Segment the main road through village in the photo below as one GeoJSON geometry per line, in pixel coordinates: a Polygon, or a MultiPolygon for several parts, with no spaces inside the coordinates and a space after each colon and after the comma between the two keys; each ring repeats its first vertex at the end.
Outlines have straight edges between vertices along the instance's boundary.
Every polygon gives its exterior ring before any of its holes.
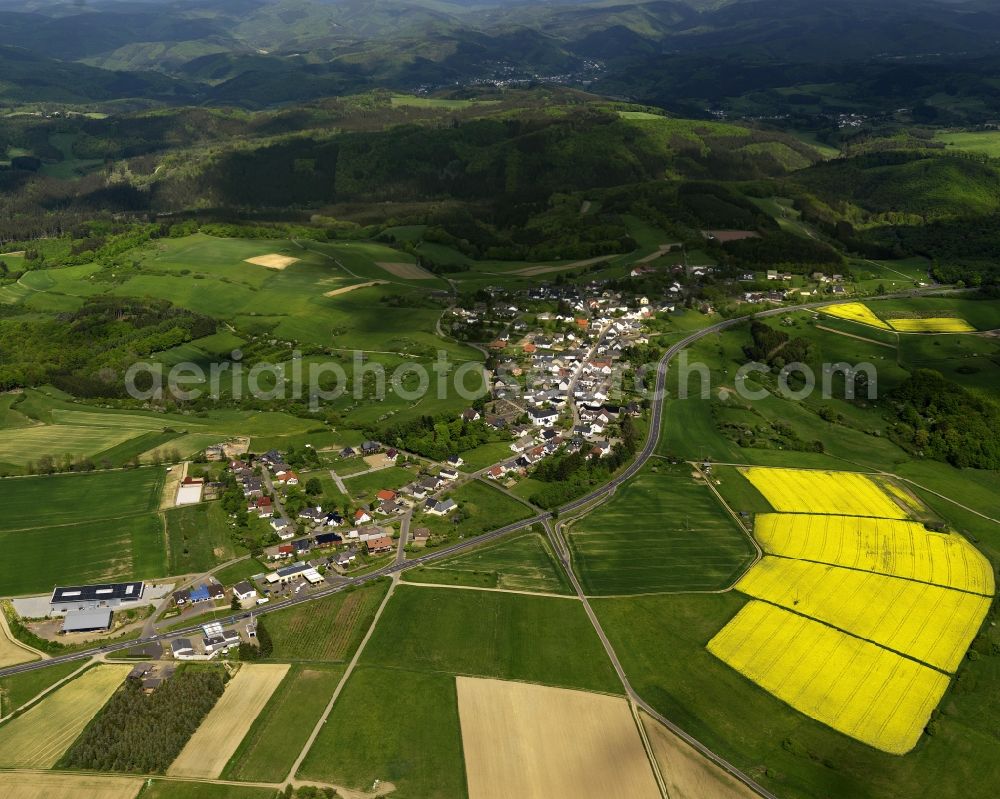
{"type": "MultiPolygon", "coordinates": [[[[820,308],[845,302],[840,300],[779,307],[760,312],[751,317],[734,317],[694,332],[670,347],[657,364],[654,398],[647,441],[632,463],[618,476],[591,492],[559,508],[557,513],[543,513],[418,557],[393,563],[370,573],[304,596],[273,603],[254,611],[253,615],[260,616],[312,601],[449,556],[535,524],[543,524],[551,537],[556,536],[549,523],[554,518],[571,514],[605,497],[636,474],[654,453],[660,439],[665,415],[666,382],[670,364],[678,354],[699,340],[755,318],[761,318],[820,308]]],[[[608,639],[575,578],[572,567],[558,541],[554,541],[558,553],[602,643],[607,651],[631,701],[664,725],[711,761],[759,795],[768,799],[778,799],[736,767],[689,735],[656,711],[634,692],[608,639]]],[[[60,663],[85,659],[194,633],[201,629],[200,624],[186,628],[85,650],[0,670],[0,677],[26,672],[60,663]]],[[[897,298],[942,291],[941,286],[888,295],[877,299],[897,298]]],[[[238,623],[252,614],[247,612],[216,620],[224,625],[238,623]]]]}

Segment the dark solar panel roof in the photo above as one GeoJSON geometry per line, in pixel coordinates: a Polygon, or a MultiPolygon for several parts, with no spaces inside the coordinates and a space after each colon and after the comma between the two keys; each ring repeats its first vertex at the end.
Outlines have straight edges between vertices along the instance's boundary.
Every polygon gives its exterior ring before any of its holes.
{"type": "Polygon", "coordinates": [[[144,584],[142,581],[134,582],[83,586],[59,587],[54,588],[51,604],[79,602],[90,602],[114,600],[137,600],[141,598],[144,584]]]}

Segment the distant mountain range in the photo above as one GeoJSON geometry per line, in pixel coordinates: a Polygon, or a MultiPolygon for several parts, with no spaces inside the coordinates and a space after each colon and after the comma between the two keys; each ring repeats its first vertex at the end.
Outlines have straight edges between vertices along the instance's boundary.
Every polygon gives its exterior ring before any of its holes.
{"type": "Polygon", "coordinates": [[[73,104],[130,100],[164,103],[226,103],[260,107],[376,87],[430,91],[475,84],[541,80],[576,85],[691,112],[715,105],[739,114],[878,112],[902,96],[935,104],[939,113],[991,118],[997,105],[990,88],[997,71],[993,54],[1000,39],[1000,7],[984,0],[705,0],[652,0],[648,2],[517,2],[498,0],[155,0],[74,2],[0,0],[0,102],[13,105],[44,101],[73,104]],[[965,76],[971,70],[975,79],[971,92],[965,76]]]}

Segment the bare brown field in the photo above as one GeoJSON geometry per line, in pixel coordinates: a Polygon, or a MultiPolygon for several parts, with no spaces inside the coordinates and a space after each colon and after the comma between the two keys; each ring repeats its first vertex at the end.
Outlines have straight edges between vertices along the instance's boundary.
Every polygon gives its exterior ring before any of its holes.
{"type": "Polygon", "coordinates": [[[300,259],[273,253],[245,259],[245,262],[254,265],[262,266],[270,269],[283,270],[299,261],[300,259]]]}
{"type": "Polygon", "coordinates": [[[722,243],[737,241],[752,238],[759,238],[759,234],[755,231],[743,230],[703,230],[702,233],[706,238],[713,238],[722,243]]]}
{"type": "Polygon", "coordinates": [[[3,668],[40,659],[39,655],[23,646],[11,636],[5,616],[0,611],[0,668],[3,668]]]}
{"type": "Polygon", "coordinates": [[[363,459],[370,469],[375,470],[386,468],[395,465],[395,460],[389,458],[383,453],[379,453],[374,455],[366,456],[363,459]]]}
{"type": "Polygon", "coordinates": [[[380,285],[387,284],[389,281],[379,280],[362,283],[343,287],[324,293],[324,297],[333,297],[351,292],[360,289],[380,285]]]}
{"type": "Polygon", "coordinates": [[[168,770],[168,776],[217,779],[273,693],[291,668],[286,664],[244,664],[227,686],[222,696],[200,725],[168,770]]]}
{"type": "Polygon", "coordinates": [[[671,799],[757,799],[757,794],[706,759],[654,719],[640,712],[642,721],[649,743],[671,799]]]}
{"type": "Polygon", "coordinates": [[[93,776],[51,773],[9,773],[0,773],[0,794],[6,799],[95,799],[131,799],[137,795],[143,784],[143,779],[108,776],[93,776]]]}
{"type": "Polygon", "coordinates": [[[427,279],[434,279],[434,275],[416,264],[403,262],[376,262],[376,265],[393,275],[405,279],[414,279],[418,280],[427,279]]]}
{"type": "Polygon", "coordinates": [[[600,256],[561,265],[543,265],[517,270],[510,273],[515,275],[529,277],[541,275],[590,266],[610,260],[613,256],[600,256]]]}
{"type": "Polygon", "coordinates": [[[129,665],[101,664],[66,684],[0,728],[0,767],[51,769],[95,715],[114,693],[131,670],[129,665]]]}
{"type": "Polygon", "coordinates": [[[556,796],[578,799],[659,799],[660,792],[629,706],[623,698],[566,689],[497,680],[456,677],[460,719],[470,799],[549,799],[556,796]]]}
{"type": "Polygon", "coordinates": [[[166,475],[163,486],[159,508],[161,510],[170,509],[174,507],[178,489],[187,473],[188,465],[186,461],[181,464],[172,467],[166,475]]]}

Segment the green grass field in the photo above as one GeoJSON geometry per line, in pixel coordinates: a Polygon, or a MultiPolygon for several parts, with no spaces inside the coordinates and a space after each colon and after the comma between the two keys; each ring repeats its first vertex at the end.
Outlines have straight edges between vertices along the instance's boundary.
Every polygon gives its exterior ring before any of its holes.
{"type": "Polygon", "coordinates": [[[81,667],[81,662],[77,661],[49,666],[15,675],[0,678],[0,716],[7,715],[31,700],[52,685],[68,676],[81,667]]]}
{"type": "Polygon", "coordinates": [[[286,777],[333,694],[344,672],[344,666],[312,665],[294,665],[261,712],[223,772],[222,777],[229,780],[280,782],[286,777]]]}
{"type": "Polygon", "coordinates": [[[275,799],[275,792],[270,788],[214,783],[206,783],[159,779],[154,778],[147,781],[137,796],[143,799],[275,799]]]}
{"type": "Polygon", "coordinates": [[[943,143],[947,149],[952,149],[983,154],[993,158],[1000,158],[1000,131],[986,131],[935,132],[935,141],[943,143]]]}
{"type": "Polygon", "coordinates": [[[150,579],[164,576],[168,573],[161,518],[156,513],[147,513],[121,519],[89,521],[60,526],[53,526],[24,531],[0,532],[0,544],[5,554],[0,561],[0,582],[5,594],[14,595],[50,591],[55,584],[108,582],[123,579],[150,579]]]}
{"type": "MultiPolygon", "coordinates": [[[[204,503],[167,510],[163,513],[169,550],[170,574],[188,574],[204,572],[219,564],[245,553],[245,550],[237,550],[230,535],[231,522],[219,503],[204,503]]],[[[255,573],[262,570],[258,567],[255,573]]]]}
{"type": "Polygon", "coordinates": [[[530,681],[559,686],[620,693],[622,688],[579,601],[574,600],[459,589],[425,588],[404,585],[397,588],[361,657],[362,664],[386,668],[438,672],[530,681]]]}
{"type": "Polygon", "coordinates": [[[685,464],[676,467],[654,462],[616,493],[614,497],[570,528],[568,541],[574,564],[585,592],[593,595],[715,590],[729,587],[752,560],[754,550],[750,541],[706,485],[697,482],[690,476],[691,468],[685,464]]]}
{"type": "Polygon", "coordinates": [[[297,775],[301,779],[327,781],[361,790],[370,789],[375,780],[391,781],[398,789],[391,795],[406,799],[463,799],[467,794],[454,676],[445,673],[402,670],[365,665],[355,669],[297,775]]]}
{"type": "Polygon", "coordinates": [[[460,454],[465,463],[459,468],[465,472],[475,472],[481,469],[507,459],[512,455],[509,441],[487,443],[460,454]]]}
{"type": "Polygon", "coordinates": [[[317,601],[279,611],[266,617],[266,626],[274,645],[272,659],[280,661],[314,661],[341,662],[350,660],[370,626],[378,607],[388,590],[389,582],[383,579],[354,590],[338,593],[317,601]]]}
{"type": "Polygon", "coordinates": [[[1000,720],[1000,658],[985,655],[997,642],[996,628],[991,628],[974,647],[984,653],[977,661],[966,660],[942,705],[935,736],[923,738],[914,751],[902,757],[882,753],[830,729],[798,713],[712,656],[704,646],[736,613],[745,600],[731,593],[718,595],[670,596],[594,600],[594,607],[638,694],[687,732],[754,777],[778,796],[801,799],[823,796],[848,796],[854,799],[904,799],[924,795],[930,785],[936,798],[949,799],[993,796],[1000,777],[1000,741],[995,734],[1000,720]]]}
{"type": "MultiPolygon", "coordinates": [[[[374,495],[382,489],[395,490],[417,479],[419,473],[415,467],[407,468],[393,466],[353,477],[344,478],[344,484],[352,498],[359,499],[365,499],[370,502],[374,500],[374,495]]],[[[341,496],[338,491],[333,496],[341,496]]]]}
{"type": "Polygon", "coordinates": [[[547,540],[538,532],[529,532],[495,543],[491,543],[433,564],[404,572],[404,579],[413,582],[441,584],[567,594],[571,593],[571,586],[552,552],[547,540]]]}
{"type": "Polygon", "coordinates": [[[158,507],[163,477],[161,470],[142,469],[136,470],[45,477],[11,478],[0,481],[0,500],[5,502],[6,512],[0,527],[0,543],[6,555],[0,560],[0,582],[6,593],[15,594],[50,590],[55,583],[90,582],[130,577],[151,578],[163,576],[167,568],[162,522],[152,510],[158,507]]]}
{"type": "Polygon", "coordinates": [[[252,559],[246,559],[220,570],[215,572],[214,575],[219,582],[226,586],[230,586],[242,580],[248,579],[256,575],[271,571],[270,567],[265,566],[256,560],[252,559]]]}
{"type": "Polygon", "coordinates": [[[432,534],[447,537],[461,536],[466,537],[478,535],[534,515],[531,508],[497,489],[481,481],[476,480],[466,483],[448,494],[460,507],[444,518],[424,513],[415,515],[412,527],[424,526],[429,528],[432,534]]]}

